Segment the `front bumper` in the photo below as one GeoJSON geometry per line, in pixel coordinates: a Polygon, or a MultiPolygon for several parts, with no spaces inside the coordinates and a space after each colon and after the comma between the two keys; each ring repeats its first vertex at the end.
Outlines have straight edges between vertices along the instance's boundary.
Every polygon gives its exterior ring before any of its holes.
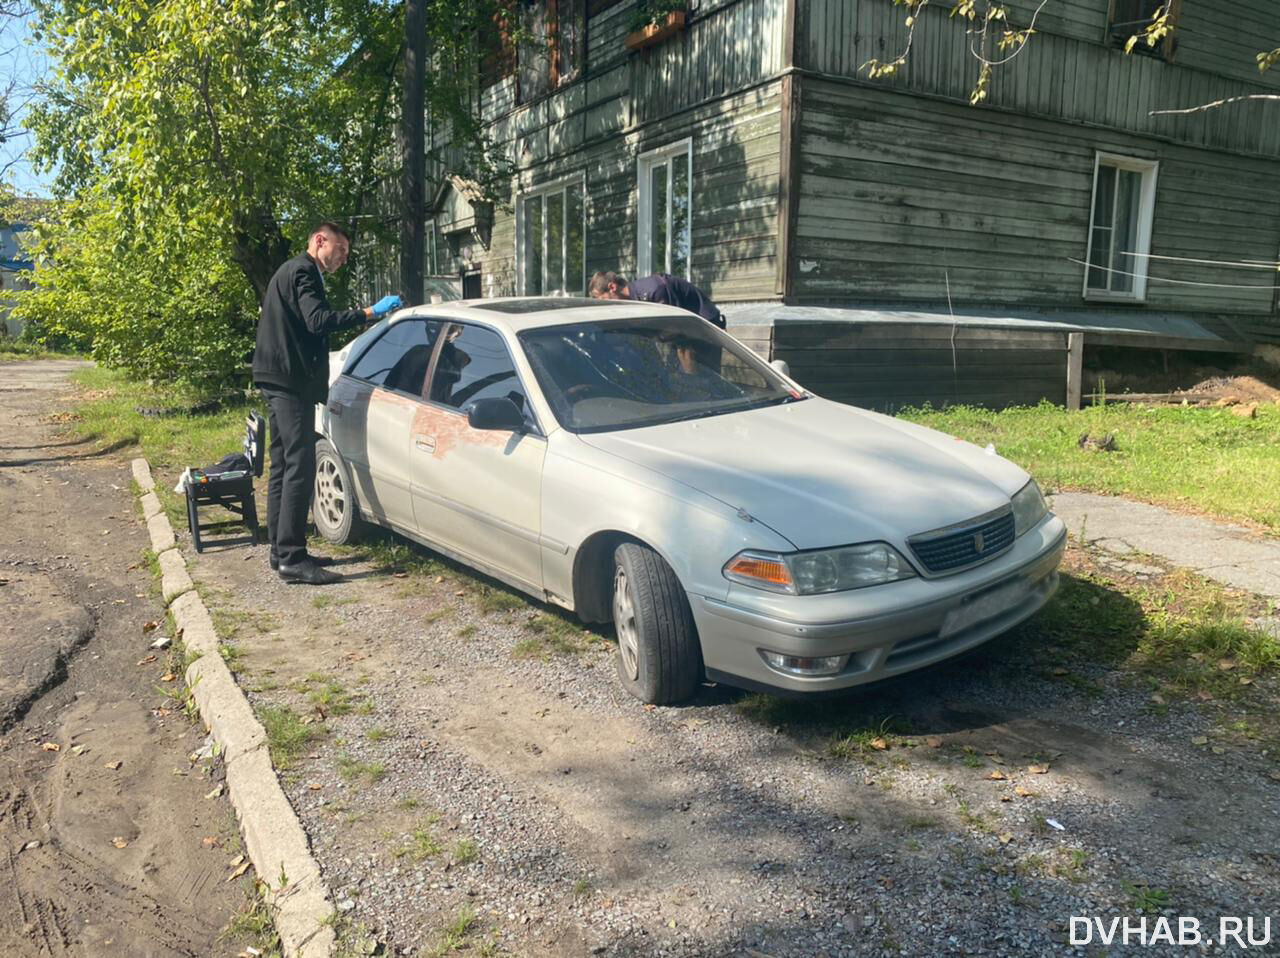
{"type": "Polygon", "coordinates": [[[801,692],[821,692],[842,689],[913,671],[967,651],[999,635],[1038,611],[1054,593],[1058,584],[1058,567],[1065,549],[1067,529],[1061,520],[1051,515],[1016,540],[1010,551],[976,568],[945,578],[918,578],[842,593],[817,596],[783,596],[735,585],[725,600],[690,595],[708,677],[731,685],[801,692]],[[761,650],[802,657],[850,655],[846,665],[837,675],[805,677],[779,672],[765,663],[761,650]]]}

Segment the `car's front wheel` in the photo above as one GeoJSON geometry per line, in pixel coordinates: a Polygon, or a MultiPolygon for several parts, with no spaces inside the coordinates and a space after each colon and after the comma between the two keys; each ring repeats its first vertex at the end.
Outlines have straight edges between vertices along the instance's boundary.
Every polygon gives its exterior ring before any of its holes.
{"type": "Polygon", "coordinates": [[[316,446],[316,475],[312,508],[313,519],[321,537],[337,545],[357,542],[368,527],[360,517],[348,471],[332,444],[327,439],[319,439],[316,446]]]}
{"type": "Polygon", "coordinates": [[[616,548],[612,609],[618,644],[617,670],[623,685],[630,693],[646,703],[665,704],[681,701],[692,696],[701,677],[702,667],[700,648],[687,596],[673,570],[655,551],[638,543],[624,543],[616,548]]]}

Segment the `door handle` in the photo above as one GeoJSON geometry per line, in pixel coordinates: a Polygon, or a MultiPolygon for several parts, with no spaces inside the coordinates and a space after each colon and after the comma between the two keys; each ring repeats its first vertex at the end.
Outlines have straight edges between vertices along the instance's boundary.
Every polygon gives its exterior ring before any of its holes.
{"type": "Polygon", "coordinates": [[[415,444],[416,448],[426,451],[434,451],[436,444],[434,437],[415,437],[415,444]]]}

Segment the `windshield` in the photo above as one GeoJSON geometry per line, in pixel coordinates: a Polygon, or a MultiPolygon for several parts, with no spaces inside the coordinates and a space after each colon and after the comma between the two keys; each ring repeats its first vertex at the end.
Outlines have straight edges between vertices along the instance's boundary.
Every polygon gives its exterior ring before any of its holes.
{"type": "Polygon", "coordinates": [[[731,337],[693,315],[605,321],[540,328],[521,332],[519,338],[546,398],[562,427],[575,432],[594,432],[639,427],[742,410],[801,398],[762,361],[731,337]]]}

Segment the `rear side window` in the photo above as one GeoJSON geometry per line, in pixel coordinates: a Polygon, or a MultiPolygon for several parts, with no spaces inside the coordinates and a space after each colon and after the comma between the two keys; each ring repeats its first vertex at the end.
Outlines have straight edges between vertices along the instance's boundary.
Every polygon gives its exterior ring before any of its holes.
{"type": "Polygon", "coordinates": [[[481,398],[509,398],[528,416],[525,394],[504,340],[492,330],[464,324],[450,324],[445,333],[445,341],[440,351],[430,389],[430,400],[462,410],[468,403],[481,398]]]}
{"type": "Polygon", "coordinates": [[[375,385],[421,398],[425,379],[434,346],[442,323],[437,320],[421,320],[413,319],[392,324],[364,353],[350,369],[349,375],[375,385]]]}

